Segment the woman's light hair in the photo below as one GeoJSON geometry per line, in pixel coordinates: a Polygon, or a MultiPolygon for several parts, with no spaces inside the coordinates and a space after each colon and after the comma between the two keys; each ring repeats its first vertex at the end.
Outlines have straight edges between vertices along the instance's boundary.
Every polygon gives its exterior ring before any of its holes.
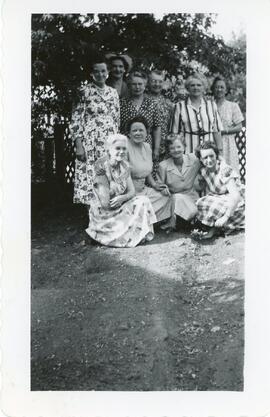
{"type": "Polygon", "coordinates": [[[111,149],[114,145],[115,143],[120,141],[125,142],[126,147],[128,144],[128,140],[126,136],[121,134],[113,134],[109,136],[108,136],[107,140],[105,144],[105,147],[107,151],[111,149]]]}
{"type": "Polygon", "coordinates": [[[205,91],[208,87],[208,82],[205,76],[201,73],[197,72],[198,73],[194,73],[188,77],[185,81],[185,87],[188,91],[189,89],[189,87],[192,81],[192,80],[196,79],[200,81],[202,84],[205,91]]]}
{"type": "Polygon", "coordinates": [[[146,84],[148,78],[145,72],[140,70],[134,70],[130,72],[128,78],[127,77],[127,82],[130,83],[134,77],[137,77],[143,79],[146,84]]]}

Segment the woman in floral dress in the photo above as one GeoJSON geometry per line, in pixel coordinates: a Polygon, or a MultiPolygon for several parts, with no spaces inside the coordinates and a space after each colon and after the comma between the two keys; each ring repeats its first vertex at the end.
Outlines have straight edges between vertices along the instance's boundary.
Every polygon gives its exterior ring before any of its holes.
{"type": "Polygon", "coordinates": [[[93,179],[94,171],[93,169],[95,161],[105,154],[105,146],[108,135],[117,133],[120,119],[119,100],[117,92],[114,88],[104,85],[108,75],[107,63],[102,59],[92,64],[92,76],[93,82],[86,85],[81,89],[81,98],[73,112],[70,128],[71,136],[75,143],[76,147],[75,179],[74,186],[74,202],[90,205],[93,193],[93,179]]]}
{"type": "Polygon", "coordinates": [[[226,162],[237,172],[239,172],[239,160],[238,151],[235,140],[235,134],[241,131],[244,118],[239,107],[237,103],[226,100],[227,89],[225,81],[222,77],[218,76],[214,80],[211,88],[214,95],[215,100],[222,123],[224,129],[221,131],[223,144],[223,156],[226,162]]]}
{"type": "Polygon", "coordinates": [[[200,170],[200,180],[201,188],[205,190],[206,195],[198,199],[196,204],[198,209],[197,218],[208,230],[205,234],[200,236],[200,239],[209,239],[220,234],[220,231],[227,232],[244,228],[245,213],[244,187],[240,182],[238,174],[225,162],[223,158],[219,160],[219,155],[217,147],[212,142],[204,142],[196,151],[196,156],[200,159],[202,166],[200,170]]]}
{"type": "Polygon", "coordinates": [[[120,134],[110,135],[107,141],[107,155],[97,161],[95,165],[95,170],[93,196],[89,212],[89,226],[86,231],[93,239],[106,246],[119,247],[134,247],[140,243],[152,240],[154,235],[153,229],[153,225],[156,221],[156,217],[149,199],[145,196],[135,196],[135,189],[131,178],[128,164],[126,160],[127,152],[127,138],[120,134]]]}

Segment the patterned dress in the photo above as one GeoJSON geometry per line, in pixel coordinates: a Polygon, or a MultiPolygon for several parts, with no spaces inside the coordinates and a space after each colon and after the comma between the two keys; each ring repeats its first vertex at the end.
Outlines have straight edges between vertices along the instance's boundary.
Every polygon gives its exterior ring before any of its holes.
{"type": "MultiPolygon", "coordinates": [[[[244,119],[238,104],[227,100],[225,100],[222,104],[218,106],[218,111],[221,118],[222,123],[225,130],[233,127],[241,123],[244,119]]],[[[235,140],[235,134],[231,134],[229,135],[222,135],[223,147],[223,156],[226,162],[238,173],[239,171],[239,159],[238,152],[235,140]]]]}
{"type": "Polygon", "coordinates": [[[229,206],[229,202],[227,185],[230,180],[234,179],[241,195],[241,199],[232,215],[223,227],[224,230],[244,229],[245,219],[245,210],[244,187],[240,182],[238,175],[233,169],[222,160],[217,162],[216,169],[214,172],[209,172],[205,167],[201,168],[200,173],[206,187],[207,195],[199,199],[196,204],[198,210],[197,217],[200,222],[208,226],[213,227],[215,224],[216,220],[223,216],[226,212],[229,206]]]}
{"type": "Polygon", "coordinates": [[[130,139],[128,149],[128,156],[130,168],[131,176],[137,195],[143,196],[143,195],[148,197],[152,205],[157,218],[157,222],[165,220],[170,218],[173,214],[173,207],[172,198],[168,196],[165,196],[158,191],[150,187],[145,184],[146,178],[152,171],[152,152],[151,148],[149,144],[144,142],[139,146],[134,145],[130,139]]]}
{"type": "Polygon", "coordinates": [[[81,138],[82,143],[86,153],[86,162],[81,162],[76,159],[75,168],[74,193],[74,203],[90,204],[93,192],[93,177],[94,173],[93,169],[95,161],[105,154],[105,145],[108,135],[117,133],[119,124],[119,99],[117,91],[111,87],[106,86],[102,89],[94,84],[88,84],[83,87],[81,92],[82,96],[80,101],[73,111],[70,129],[72,139],[81,138]]]}
{"type": "Polygon", "coordinates": [[[95,165],[95,169],[99,174],[95,175],[94,183],[93,196],[89,212],[89,226],[85,231],[94,239],[104,245],[114,247],[134,247],[140,243],[144,238],[153,238],[154,234],[153,229],[153,225],[156,221],[156,217],[151,204],[148,198],[143,196],[136,196],[124,203],[118,208],[113,209],[108,205],[106,209],[101,203],[100,196],[102,191],[107,193],[108,201],[115,196],[125,194],[127,187],[127,180],[130,176],[128,164],[129,163],[122,161],[120,173],[111,166],[107,157],[102,157],[95,165]],[[103,191],[99,188],[103,185],[103,191]]]}
{"type": "Polygon", "coordinates": [[[152,136],[153,128],[161,126],[161,119],[158,108],[157,104],[147,96],[144,96],[143,102],[139,108],[135,107],[130,98],[124,98],[120,100],[120,133],[127,135],[129,133],[126,126],[128,121],[136,116],[143,116],[146,120],[148,124],[149,130],[146,140],[152,147],[152,136]]]}
{"type": "Polygon", "coordinates": [[[170,126],[170,132],[175,133],[183,132],[185,138],[186,148],[186,153],[193,153],[198,145],[205,141],[214,141],[213,133],[222,131],[222,124],[217,109],[216,103],[211,100],[207,100],[202,98],[200,107],[198,109],[192,106],[189,96],[187,99],[176,104],[173,111],[170,126]]]}
{"type": "Polygon", "coordinates": [[[170,125],[170,122],[174,105],[173,104],[169,99],[161,95],[156,96],[154,95],[149,94],[150,99],[157,103],[161,121],[161,134],[160,151],[159,160],[162,161],[167,155],[166,142],[166,138],[168,134],[170,125]]]}

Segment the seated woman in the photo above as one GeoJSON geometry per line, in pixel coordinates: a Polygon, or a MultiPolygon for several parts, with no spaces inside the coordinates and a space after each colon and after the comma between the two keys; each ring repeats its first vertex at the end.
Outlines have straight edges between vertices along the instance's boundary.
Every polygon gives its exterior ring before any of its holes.
{"type": "Polygon", "coordinates": [[[168,188],[166,184],[155,181],[152,175],[153,164],[152,159],[152,151],[149,143],[145,142],[147,135],[147,123],[144,117],[138,116],[129,120],[127,127],[129,139],[128,146],[128,157],[131,175],[135,189],[136,195],[147,196],[150,200],[155,212],[156,216],[158,222],[168,219],[168,225],[171,220],[173,220],[173,202],[168,188]]]}
{"type": "MultiPolygon", "coordinates": [[[[202,166],[200,170],[201,182],[201,188],[206,191],[206,195],[198,200],[196,204],[198,209],[197,218],[208,230],[203,234],[199,235],[199,239],[209,239],[216,235],[234,230],[243,229],[244,227],[245,214],[244,187],[240,182],[238,175],[224,160],[219,158],[219,153],[217,147],[212,142],[204,142],[196,151],[196,155],[200,159],[202,166]]],[[[195,233],[193,237],[197,238],[195,233]]]]}
{"type": "Polygon", "coordinates": [[[115,134],[108,137],[106,144],[107,151],[107,155],[97,161],[95,165],[95,172],[93,194],[89,211],[89,226],[86,230],[90,237],[103,245],[115,247],[134,247],[145,240],[152,240],[153,236],[153,225],[156,221],[156,217],[151,204],[148,198],[144,196],[135,196],[135,190],[130,175],[128,163],[126,162],[127,150],[127,138],[119,134],[115,134]]]}
{"type": "Polygon", "coordinates": [[[183,226],[187,226],[189,221],[194,218],[197,212],[196,202],[199,197],[194,187],[194,182],[200,168],[200,162],[194,154],[184,154],[185,149],[185,145],[183,141],[183,136],[175,134],[170,134],[167,138],[167,145],[170,157],[160,163],[158,171],[158,177],[161,182],[167,185],[174,199],[174,213],[181,218],[179,223],[183,226]]]}

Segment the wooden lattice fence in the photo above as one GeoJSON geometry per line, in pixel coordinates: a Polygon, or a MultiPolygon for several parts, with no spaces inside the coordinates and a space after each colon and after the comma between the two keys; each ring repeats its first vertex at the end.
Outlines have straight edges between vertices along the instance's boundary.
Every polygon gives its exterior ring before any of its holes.
{"type": "MultiPolygon", "coordinates": [[[[74,180],[75,168],[75,154],[74,145],[71,140],[67,120],[63,120],[63,122],[54,126],[54,134],[42,139],[40,137],[33,141],[32,146],[32,178],[33,182],[45,182],[56,181],[60,184],[72,184],[74,180]]],[[[240,167],[240,173],[241,181],[245,184],[246,166],[246,129],[244,126],[241,131],[235,138],[238,150],[240,167]]]]}

